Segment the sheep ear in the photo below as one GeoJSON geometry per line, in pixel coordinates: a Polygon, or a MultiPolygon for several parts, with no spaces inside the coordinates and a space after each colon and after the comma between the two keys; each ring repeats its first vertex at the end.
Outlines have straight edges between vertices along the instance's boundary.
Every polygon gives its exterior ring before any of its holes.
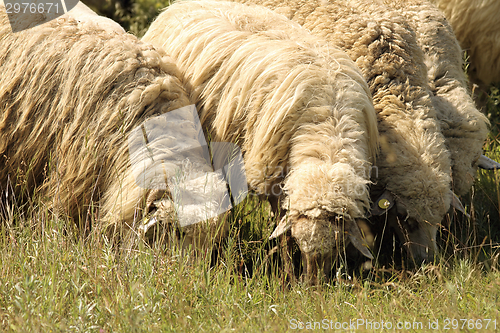
{"type": "Polygon", "coordinates": [[[152,228],[158,224],[158,220],[156,216],[154,216],[152,217],[144,220],[142,224],[138,227],[138,231],[141,236],[145,238],[148,238],[148,231],[152,228]]]}
{"type": "Polygon", "coordinates": [[[451,205],[457,210],[461,212],[466,216],[470,219],[470,215],[466,212],[464,207],[461,202],[459,198],[455,193],[451,192],[452,194],[452,198],[451,205]]]}
{"type": "Polygon", "coordinates": [[[371,210],[371,215],[379,216],[383,214],[394,206],[394,198],[392,194],[387,190],[386,190],[372,203],[371,210]]]}
{"type": "Polygon", "coordinates": [[[285,233],[291,228],[292,224],[291,220],[287,218],[286,214],[280,221],[275,229],[269,238],[270,239],[276,238],[281,235],[285,233]]]}
{"type": "Polygon", "coordinates": [[[500,169],[500,163],[497,162],[489,158],[482,154],[478,161],[478,165],[481,169],[490,170],[500,169]]]}
{"type": "Polygon", "coordinates": [[[347,233],[352,244],[365,256],[370,259],[375,259],[369,249],[369,247],[366,241],[362,235],[360,230],[356,222],[354,221],[350,223],[346,223],[347,233]]]}

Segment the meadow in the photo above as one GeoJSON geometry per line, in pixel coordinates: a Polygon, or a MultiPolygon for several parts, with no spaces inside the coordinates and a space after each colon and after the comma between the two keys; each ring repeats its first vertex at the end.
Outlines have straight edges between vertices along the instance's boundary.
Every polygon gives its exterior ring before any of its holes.
{"type": "MultiPolygon", "coordinates": [[[[174,246],[138,244],[136,248],[115,248],[96,230],[85,237],[66,220],[55,218],[37,200],[21,205],[0,207],[6,217],[0,229],[0,332],[271,332],[324,330],[354,332],[389,331],[407,332],[462,331],[492,332],[500,330],[500,171],[479,171],[473,188],[468,196],[461,199],[471,218],[456,213],[449,225],[440,229],[440,246],[443,254],[435,262],[413,267],[397,258],[402,248],[395,239],[390,247],[395,259],[375,261],[372,268],[363,269],[359,262],[346,259],[345,252],[339,256],[335,277],[320,286],[312,287],[302,284],[283,270],[276,241],[267,240],[276,222],[270,214],[268,205],[251,196],[235,208],[228,217],[231,228],[229,239],[214,253],[201,253],[197,257],[174,246]]],[[[103,12],[118,20],[128,30],[140,36],[164,3],[148,0],[134,2],[126,9],[109,0],[103,12]]],[[[483,149],[487,156],[500,162],[500,85],[491,87],[487,94],[485,110],[491,122],[491,133],[483,149]]]]}
{"type": "MultiPolygon", "coordinates": [[[[0,330],[7,332],[177,332],[185,331],[228,332],[234,331],[275,332],[315,329],[358,332],[391,330],[412,332],[436,330],[441,331],[495,331],[499,325],[500,288],[499,251],[494,239],[475,245],[472,233],[465,249],[458,240],[451,240],[455,255],[444,255],[439,262],[411,269],[387,266],[364,271],[349,270],[348,263],[340,259],[334,280],[317,287],[309,287],[298,282],[290,282],[276,259],[266,254],[272,245],[266,240],[271,231],[267,207],[250,198],[237,208],[230,218],[233,229],[227,243],[221,249],[217,259],[213,261],[209,252],[195,258],[173,247],[140,245],[136,248],[117,250],[96,232],[83,239],[76,230],[69,229],[66,221],[47,218],[50,214],[25,215],[20,211],[13,211],[10,227],[3,228],[0,237],[0,330]]],[[[481,229],[470,230],[479,234],[481,229]]]]}

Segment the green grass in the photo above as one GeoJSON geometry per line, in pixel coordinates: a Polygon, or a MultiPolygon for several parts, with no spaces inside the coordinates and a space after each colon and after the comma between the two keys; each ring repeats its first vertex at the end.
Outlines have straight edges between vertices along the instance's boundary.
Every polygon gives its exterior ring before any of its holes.
{"type": "MultiPolygon", "coordinates": [[[[439,324],[440,331],[444,330],[445,320],[458,319],[448,324],[463,324],[459,319],[473,319],[472,325],[491,318],[500,327],[499,202],[500,173],[481,172],[469,198],[463,198],[472,219],[457,218],[450,227],[442,230],[443,257],[434,265],[429,264],[409,270],[391,264],[364,271],[343,260],[338,263],[337,275],[333,280],[318,287],[310,287],[291,280],[284,272],[276,255],[268,256],[268,251],[276,244],[267,240],[274,223],[268,212],[268,206],[250,197],[230,215],[231,235],[212,264],[210,252],[196,258],[175,248],[149,247],[140,243],[137,249],[116,249],[96,231],[85,238],[67,221],[55,218],[38,207],[14,209],[0,229],[0,332],[177,332],[181,331],[230,332],[273,332],[292,331],[300,325],[332,325],[352,321],[360,324],[358,332],[369,331],[371,326],[389,322],[395,327],[399,322],[411,328],[399,330],[411,332],[426,331],[430,322],[439,324]]],[[[491,138],[488,155],[500,158],[497,142],[491,138]]],[[[493,322],[487,331],[493,331],[493,322]]]]}
{"type": "Polygon", "coordinates": [[[154,18],[165,8],[173,2],[172,0],[145,0],[131,1],[109,0],[83,0],[83,2],[95,11],[103,15],[111,18],[117,22],[128,32],[140,37],[144,35],[154,18]],[[128,6],[127,6],[123,3],[128,3],[128,6]]]}
{"type": "Polygon", "coordinates": [[[434,265],[425,265],[413,271],[384,269],[375,269],[363,278],[358,274],[347,274],[342,268],[336,279],[319,287],[311,287],[298,283],[288,284],[276,260],[266,259],[267,237],[271,231],[264,222],[257,228],[254,221],[267,222],[267,207],[251,199],[231,216],[234,227],[232,234],[216,262],[211,266],[209,253],[194,259],[190,253],[182,255],[178,249],[141,246],[133,251],[116,250],[96,233],[84,240],[67,230],[65,221],[32,217],[22,222],[23,227],[3,227],[0,239],[0,332],[27,332],[71,331],[80,332],[160,332],[197,331],[218,332],[222,331],[279,332],[289,330],[301,323],[318,322],[324,325],[360,320],[364,321],[357,331],[370,331],[368,321],[375,325],[382,322],[411,323],[414,328],[403,331],[419,331],[420,322],[425,327],[437,320],[442,330],[446,319],[493,319],[500,328],[500,288],[499,255],[496,251],[486,260],[449,258],[434,265]],[[251,277],[245,274],[244,266],[253,264],[251,277]]]}

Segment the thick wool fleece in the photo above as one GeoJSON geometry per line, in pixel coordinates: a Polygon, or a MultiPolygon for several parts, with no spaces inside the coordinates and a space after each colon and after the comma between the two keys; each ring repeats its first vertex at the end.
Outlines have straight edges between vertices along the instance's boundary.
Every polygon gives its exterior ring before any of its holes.
{"type": "MultiPolygon", "coordinates": [[[[87,25],[110,32],[125,33],[125,30],[116,22],[106,17],[99,16],[82,2],[78,2],[76,6],[67,12],[64,16],[67,18],[75,19],[79,25],[87,25]]],[[[23,10],[24,6],[22,8],[20,12],[10,17],[11,21],[10,22],[15,31],[19,31],[25,28],[32,28],[52,18],[56,18],[57,11],[54,3],[54,5],[49,13],[41,13],[37,11],[33,14],[29,7],[27,10],[23,10]]],[[[48,10],[49,8],[46,1],[42,0],[33,0],[29,2],[48,10]]],[[[0,5],[4,2],[0,1],[0,5]]]]}
{"type": "Polygon", "coordinates": [[[478,165],[478,160],[482,153],[482,146],[487,136],[489,122],[484,114],[477,110],[467,88],[467,80],[463,71],[462,51],[450,26],[439,9],[427,1],[417,0],[394,0],[385,2],[399,9],[417,33],[417,40],[424,54],[424,60],[427,66],[429,83],[433,95],[433,101],[442,132],[445,138],[447,147],[451,154],[453,187],[456,194],[463,195],[469,191],[474,181],[478,165]]]}
{"type": "MultiPolygon", "coordinates": [[[[438,224],[450,207],[451,197],[450,159],[436,115],[427,81],[427,74],[422,51],[417,43],[415,34],[404,17],[395,10],[373,1],[273,0],[244,0],[238,2],[260,4],[283,14],[308,29],[314,34],[326,38],[332,46],[339,47],[347,52],[362,71],[371,91],[378,116],[378,126],[381,144],[381,150],[377,163],[378,169],[377,188],[382,187],[391,192],[410,217],[418,222],[418,228],[425,230],[426,240],[419,236],[412,240],[410,231],[410,242],[422,244],[411,244],[413,256],[426,258],[436,250],[435,238],[438,224]]],[[[415,229],[415,226],[408,225],[408,229],[415,229]]]]}
{"type": "Polygon", "coordinates": [[[321,236],[332,232],[335,215],[344,217],[346,221],[362,217],[369,206],[369,169],[376,153],[377,141],[376,117],[366,83],[358,69],[345,53],[308,33],[298,25],[263,7],[247,6],[226,2],[205,1],[177,2],[165,10],[151,26],[143,39],[164,47],[176,61],[182,73],[193,87],[193,98],[199,108],[202,121],[209,129],[212,140],[237,142],[242,148],[248,182],[251,188],[261,194],[280,197],[292,220],[297,222],[291,230],[304,252],[323,252],[330,254],[334,249],[335,235],[321,236]],[[297,231],[309,222],[306,233],[297,231]]]}
{"type": "Polygon", "coordinates": [[[67,16],[73,18],[79,22],[79,24],[93,24],[106,31],[111,32],[113,31],[117,33],[125,33],[125,30],[116,22],[106,17],[100,16],[94,12],[82,2],[80,1],[74,8],[67,13],[67,16]]]}
{"type": "MultiPolygon", "coordinates": [[[[85,24],[68,15],[13,35],[4,7],[0,7],[0,124],[0,183],[3,189],[13,188],[16,199],[37,192],[50,209],[70,217],[84,229],[92,216],[100,216],[114,228],[131,227],[151,208],[144,204],[154,202],[152,191],[138,187],[130,169],[128,134],[148,118],[191,104],[180,78],[179,72],[173,61],[163,52],[129,34],[103,30],[94,24],[85,24]]],[[[155,195],[160,197],[164,194],[157,191],[155,195]]]]}
{"type": "Polygon", "coordinates": [[[472,81],[481,85],[488,85],[494,82],[500,82],[500,22],[498,18],[500,11],[500,1],[494,0],[431,0],[443,11],[447,19],[450,23],[463,49],[467,51],[470,63],[469,72],[472,81]]]}

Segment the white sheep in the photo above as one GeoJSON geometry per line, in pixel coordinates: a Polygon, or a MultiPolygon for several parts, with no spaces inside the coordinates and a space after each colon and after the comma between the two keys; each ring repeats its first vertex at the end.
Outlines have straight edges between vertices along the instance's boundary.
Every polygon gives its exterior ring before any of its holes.
{"type": "Polygon", "coordinates": [[[443,11],[447,19],[450,23],[463,49],[467,51],[470,63],[469,70],[469,74],[471,81],[478,84],[484,88],[490,84],[496,82],[500,82],[500,23],[499,19],[500,11],[500,1],[496,0],[431,0],[443,11]]]}
{"type": "MultiPolygon", "coordinates": [[[[19,202],[34,194],[39,198],[40,205],[62,217],[70,217],[82,231],[104,228],[112,235],[132,236],[139,231],[143,221],[172,213],[173,208],[169,206],[171,190],[140,185],[137,176],[149,162],[145,157],[142,162],[129,156],[129,151],[139,154],[141,149],[129,149],[129,136],[150,119],[192,104],[175,63],[165,53],[129,34],[98,24],[107,21],[87,11],[80,19],[75,11],[40,25],[47,18],[42,15],[35,16],[30,29],[12,34],[5,7],[0,6],[0,154],[0,183],[4,200],[14,197],[19,202]]],[[[199,230],[206,226],[211,230],[223,228],[211,219],[207,222],[180,229],[187,237],[187,246],[207,237],[199,230]]],[[[182,139],[196,139],[199,133],[192,122],[179,120],[179,126],[187,123],[190,127],[182,139]]],[[[185,117],[193,116],[188,112],[185,117]]]]}
{"type": "Polygon", "coordinates": [[[94,24],[100,28],[109,32],[113,31],[117,33],[125,33],[125,30],[116,22],[106,17],[98,15],[83,3],[84,2],[79,1],[77,5],[67,13],[67,16],[73,18],[81,24],[94,24]]]}
{"type": "MultiPolygon", "coordinates": [[[[39,0],[33,0],[28,3],[22,3],[19,11],[17,14],[15,8],[9,6],[9,19],[13,31],[19,31],[31,28],[48,21],[50,19],[56,19],[64,12],[64,8],[60,4],[39,0]],[[30,7],[25,8],[25,4],[31,5],[35,5],[35,11],[30,7]]],[[[80,24],[93,25],[99,28],[110,32],[125,33],[125,30],[117,23],[109,18],[98,15],[83,3],[79,1],[76,6],[63,15],[67,18],[71,17],[74,19],[80,24]]]]}
{"type": "Polygon", "coordinates": [[[398,8],[407,19],[416,32],[418,42],[424,54],[424,60],[426,64],[429,83],[433,95],[432,99],[436,110],[436,114],[451,157],[453,186],[454,192],[460,196],[469,192],[474,180],[478,166],[485,167],[481,157],[483,144],[487,137],[489,121],[476,107],[467,87],[467,81],[463,69],[462,51],[452,30],[441,11],[428,1],[416,0],[406,0],[402,2],[398,0],[384,2],[398,8]]]}
{"type": "Polygon", "coordinates": [[[176,61],[182,73],[193,87],[193,98],[199,110],[201,119],[213,140],[238,143],[241,147],[244,157],[247,180],[251,189],[272,199],[278,197],[289,218],[282,221],[272,236],[277,236],[289,229],[302,250],[305,279],[316,283],[318,269],[328,274],[344,240],[344,231],[348,234],[347,242],[352,241],[367,257],[372,255],[365,249],[355,220],[364,218],[369,206],[369,170],[377,149],[376,115],[371,102],[367,85],[358,69],[345,53],[308,33],[298,25],[265,8],[217,1],[176,2],[168,7],[152,24],[143,39],[163,47],[176,61]]]}
{"type": "Polygon", "coordinates": [[[318,36],[323,37],[334,47],[339,47],[347,52],[361,70],[370,87],[378,117],[378,127],[380,135],[381,149],[377,162],[378,176],[371,190],[375,215],[395,206],[389,220],[405,243],[412,257],[417,260],[432,258],[437,250],[436,239],[437,227],[447,212],[452,201],[450,170],[450,158],[436,115],[427,81],[426,66],[414,32],[401,14],[379,2],[368,1],[278,0],[242,0],[237,2],[263,5],[285,15],[318,36]]]}

